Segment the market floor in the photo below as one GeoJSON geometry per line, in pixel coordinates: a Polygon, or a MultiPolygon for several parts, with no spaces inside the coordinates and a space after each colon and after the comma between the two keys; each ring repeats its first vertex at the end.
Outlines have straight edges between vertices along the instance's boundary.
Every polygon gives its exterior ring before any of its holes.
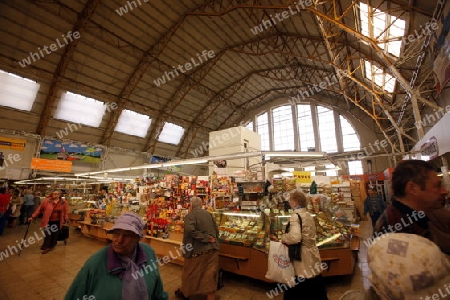
{"type": "MultiPolygon", "coordinates": [[[[75,276],[86,260],[96,251],[106,245],[96,240],[85,237],[76,229],[71,229],[69,238],[66,247],[63,242],[59,242],[55,250],[44,255],[40,252],[41,241],[25,247],[19,257],[14,248],[18,249],[18,244],[25,234],[26,226],[22,225],[15,228],[5,228],[4,234],[0,238],[0,298],[5,300],[26,299],[32,300],[37,299],[62,299],[75,276]]],[[[224,273],[224,287],[216,293],[216,298],[221,300],[230,299],[270,299],[266,293],[275,288],[277,284],[272,284],[229,273],[224,273]]],[[[362,241],[353,275],[332,277],[326,278],[328,296],[330,300],[338,300],[343,293],[350,289],[367,289],[369,285],[368,276],[370,272],[367,265],[367,249],[362,241]]],[[[182,267],[172,264],[166,264],[160,268],[165,290],[169,292],[170,299],[176,299],[173,292],[180,286],[181,280],[182,267]]],[[[361,222],[361,240],[370,236],[371,230],[370,222],[361,222]]],[[[37,224],[31,224],[27,237],[41,234],[37,224]]],[[[206,297],[197,296],[192,299],[205,299],[206,297]]],[[[282,299],[282,294],[272,299],[282,299]]]]}

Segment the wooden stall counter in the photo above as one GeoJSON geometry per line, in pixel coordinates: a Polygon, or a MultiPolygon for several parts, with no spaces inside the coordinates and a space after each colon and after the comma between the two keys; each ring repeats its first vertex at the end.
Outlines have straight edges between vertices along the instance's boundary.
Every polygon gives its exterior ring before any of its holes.
{"type": "Polygon", "coordinates": [[[91,224],[90,221],[79,221],[78,223],[81,229],[81,233],[86,236],[89,237],[97,239],[104,242],[108,242],[111,241],[111,236],[106,233],[107,230],[113,226],[113,224],[111,223],[105,223],[103,226],[99,225],[91,224]]]}
{"type": "Polygon", "coordinates": [[[322,273],[323,278],[324,277],[340,275],[348,275],[353,274],[357,256],[357,253],[359,249],[359,238],[354,235],[350,241],[350,246],[345,248],[324,249],[319,250],[321,258],[323,263],[326,263],[327,267],[322,273]]]}
{"type": "Polygon", "coordinates": [[[164,263],[170,262],[182,266],[184,263],[183,250],[181,246],[182,242],[182,234],[176,233],[171,233],[168,239],[153,237],[146,235],[141,239],[141,241],[151,246],[155,251],[157,257],[162,259],[164,263]]]}

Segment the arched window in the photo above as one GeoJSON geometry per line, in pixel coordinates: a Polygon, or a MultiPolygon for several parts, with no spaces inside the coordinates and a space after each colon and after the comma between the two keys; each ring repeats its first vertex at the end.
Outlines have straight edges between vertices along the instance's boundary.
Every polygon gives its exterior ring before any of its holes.
{"type": "Polygon", "coordinates": [[[274,143],[273,143],[275,151],[291,151],[295,149],[294,133],[293,122],[292,110],[291,106],[282,106],[276,108],[272,110],[273,126],[273,137],[274,143]]]}
{"type": "Polygon", "coordinates": [[[341,129],[342,133],[343,143],[343,150],[344,152],[349,151],[360,150],[361,147],[359,139],[352,125],[342,116],[340,116],[341,129]]]}
{"type": "Polygon", "coordinates": [[[268,114],[267,112],[257,116],[257,131],[261,136],[261,150],[266,151],[270,151],[270,144],[269,125],[268,114]]]}
{"type": "Polygon", "coordinates": [[[314,130],[310,105],[297,105],[297,115],[298,131],[300,143],[300,151],[308,151],[308,149],[315,149],[315,139],[314,130]]]}
{"type": "Polygon", "coordinates": [[[319,127],[319,135],[320,139],[321,151],[326,152],[337,152],[337,144],[335,126],[334,116],[334,112],[331,110],[321,106],[317,106],[317,115],[319,127]]]}
{"type": "MultiPolygon", "coordinates": [[[[273,108],[269,111],[263,112],[255,117],[255,124],[256,132],[260,134],[262,143],[261,148],[262,151],[290,151],[297,149],[300,151],[309,151],[311,150],[331,153],[360,150],[360,140],[354,128],[345,117],[326,107],[304,103],[306,104],[286,105],[273,108]],[[337,138],[336,132],[342,132],[342,137],[337,138]]],[[[249,122],[246,127],[252,130],[253,126],[253,121],[249,122]]]]}

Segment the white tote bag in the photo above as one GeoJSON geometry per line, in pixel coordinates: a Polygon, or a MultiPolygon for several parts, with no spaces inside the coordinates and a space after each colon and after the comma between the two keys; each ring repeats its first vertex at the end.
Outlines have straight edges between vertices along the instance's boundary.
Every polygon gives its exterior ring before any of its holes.
{"type": "Polygon", "coordinates": [[[270,241],[270,245],[268,261],[268,271],[265,277],[270,280],[281,283],[289,284],[290,286],[294,284],[295,272],[292,264],[289,259],[288,251],[288,247],[284,245],[280,242],[270,241]]]}

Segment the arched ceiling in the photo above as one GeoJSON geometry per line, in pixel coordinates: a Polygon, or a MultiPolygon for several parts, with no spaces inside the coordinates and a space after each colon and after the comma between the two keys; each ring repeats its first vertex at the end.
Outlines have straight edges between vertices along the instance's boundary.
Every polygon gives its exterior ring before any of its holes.
{"type": "MultiPolygon", "coordinates": [[[[359,1],[345,0],[325,0],[305,1],[302,9],[301,1],[227,0],[150,1],[146,0],[123,1],[87,0],[18,0],[14,1],[0,1],[0,69],[36,80],[42,85],[31,112],[2,113],[1,128],[25,130],[45,136],[54,136],[66,123],[52,118],[60,93],[66,90],[104,101],[118,103],[119,108],[105,115],[99,128],[82,127],[67,138],[84,142],[125,148],[161,155],[185,158],[190,156],[190,151],[207,141],[209,132],[233,126],[252,117],[248,113],[281,96],[294,97],[329,78],[334,78],[336,83],[327,85],[312,95],[319,104],[321,98],[332,99],[333,105],[351,113],[363,123],[388,140],[395,151],[403,152],[417,141],[414,115],[426,107],[438,108],[434,97],[434,83],[427,40],[424,36],[402,46],[401,55],[397,58],[383,51],[377,41],[362,34],[359,15],[359,1]],[[114,132],[114,129],[123,108],[149,115],[153,121],[145,139],[114,132]],[[79,39],[23,68],[17,63],[44,45],[49,45],[69,31],[81,33],[79,39]],[[396,79],[395,91],[389,94],[364,77],[364,59],[371,62],[396,79]],[[185,73],[179,71],[176,77],[159,86],[153,82],[177,66],[195,60],[205,50],[215,54],[185,73]],[[185,133],[179,145],[166,144],[157,141],[165,121],[185,127],[185,133]],[[276,24],[255,35],[251,29],[271,17],[276,24]],[[128,7],[129,11],[121,16],[116,12],[122,7],[128,7]],[[284,13],[286,17],[280,21],[274,16],[284,13]],[[23,124],[11,121],[23,118],[23,124]]],[[[369,0],[365,3],[406,21],[406,32],[412,33],[442,12],[442,1],[369,0]]]]}

